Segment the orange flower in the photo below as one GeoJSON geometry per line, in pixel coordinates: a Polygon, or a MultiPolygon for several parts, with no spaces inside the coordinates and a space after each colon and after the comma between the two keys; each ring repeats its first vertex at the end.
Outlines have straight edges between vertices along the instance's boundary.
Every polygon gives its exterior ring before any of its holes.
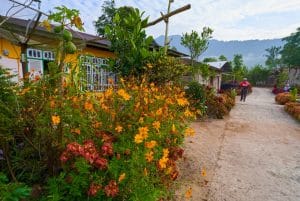
{"type": "Polygon", "coordinates": [[[112,96],[113,92],[113,90],[114,89],[110,88],[108,89],[104,92],[104,96],[108,98],[111,96],[112,96]]]}
{"type": "Polygon", "coordinates": [[[126,175],[125,173],[124,173],[120,175],[118,180],[119,182],[119,183],[123,180],[125,179],[126,175]]]}
{"type": "Polygon", "coordinates": [[[136,136],[135,134],[135,140],[134,138],[135,143],[140,144],[138,143],[142,143],[144,139],[142,135],[141,134],[137,134],[136,136]]]}
{"type": "Polygon", "coordinates": [[[119,125],[117,126],[116,126],[115,130],[117,131],[115,132],[121,133],[123,131],[123,127],[119,125]]]}
{"type": "Polygon", "coordinates": [[[93,111],[93,105],[90,101],[86,101],[84,105],[84,108],[89,111],[93,111]]]}
{"type": "Polygon", "coordinates": [[[207,176],[206,170],[203,168],[202,167],[201,174],[204,178],[205,177],[207,176]]]}
{"type": "Polygon", "coordinates": [[[79,128],[74,128],[76,129],[71,129],[71,132],[76,134],[80,135],[81,131],[79,128]]]}
{"type": "Polygon", "coordinates": [[[162,108],[159,108],[156,112],[157,117],[158,116],[162,115],[163,111],[162,108]]]}
{"type": "Polygon", "coordinates": [[[177,104],[181,106],[185,106],[189,104],[188,100],[185,98],[178,98],[177,100],[177,104]]]}
{"type": "Polygon", "coordinates": [[[144,123],[144,118],[142,117],[139,118],[139,122],[140,124],[144,123]]]}
{"type": "Polygon", "coordinates": [[[151,151],[145,154],[145,159],[146,157],[147,162],[151,162],[152,161],[154,157],[153,156],[154,153],[155,152],[151,151]]]}
{"type": "Polygon", "coordinates": [[[190,186],[189,189],[185,192],[185,196],[188,200],[189,199],[192,197],[192,189],[190,186]]]}
{"type": "Polygon", "coordinates": [[[158,132],[160,128],[160,122],[158,121],[154,121],[152,124],[153,128],[154,127],[158,132]]]}
{"type": "Polygon", "coordinates": [[[51,100],[50,102],[50,106],[51,108],[55,108],[55,104],[56,105],[54,100],[51,100]]]}
{"type": "Polygon", "coordinates": [[[166,165],[169,159],[164,157],[160,159],[159,162],[159,166],[161,169],[165,169],[166,167],[166,165]]]}
{"type": "Polygon", "coordinates": [[[117,94],[123,98],[123,99],[127,101],[130,100],[131,96],[123,89],[119,89],[117,92],[117,94]]]}
{"type": "Polygon", "coordinates": [[[157,144],[157,142],[153,140],[149,142],[145,142],[145,147],[149,149],[150,149],[154,148],[157,144]]]}
{"type": "Polygon", "coordinates": [[[187,128],[184,133],[186,137],[189,136],[194,136],[195,134],[195,133],[194,129],[191,128],[187,128]]]}
{"type": "Polygon", "coordinates": [[[171,131],[172,134],[176,134],[177,132],[175,124],[172,124],[171,131]]]}
{"type": "Polygon", "coordinates": [[[144,172],[143,170],[145,176],[148,176],[148,172],[147,168],[144,168],[144,172]]]}
{"type": "Polygon", "coordinates": [[[94,121],[93,128],[98,128],[102,126],[102,123],[97,121],[95,123],[94,121]]]}
{"type": "Polygon", "coordinates": [[[58,125],[60,122],[60,116],[56,115],[52,115],[52,121],[53,125],[58,125]]]}
{"type": "Polygon", "coordinates": [[[195,117],[195,115],[188,109],[186,109],[184,113],[184,116],[187,117],[195,117]]]}
{"type": "Polygon", "coordinates": [[[112,85],[113,83],[114,85],[114,80],[111,78],[109,78],[108,81],[108,83],[112,85]]]}
{"type": "Polygon", "coordinates": [[[146,139],[148,136],[148,131],[149,131],[148,127],[140,127],[139,130],[139,134],[140,134],[146,139]]]}
{"type": "Polygon", "coordinates": [[[140,127],[139,129],[139,133],[135,135],[135,142],[138,144],[144,142],[142,141],[148,138],[148,131],[149,131],[148,127],[140,127]]]}
{"type": "Polygon", "coordinates": [[[163,156],[159,161],[159,167],[162,169],[164,169],[168,166],[166,166],[169,159],[168,160],[169,150],[167,149],[163,149],[163,156]]]}

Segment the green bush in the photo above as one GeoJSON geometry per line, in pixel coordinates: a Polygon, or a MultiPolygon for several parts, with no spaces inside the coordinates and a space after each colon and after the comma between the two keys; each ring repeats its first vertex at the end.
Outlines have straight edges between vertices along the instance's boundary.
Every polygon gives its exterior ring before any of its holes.
{"type": "Polygon", "coordinates": [[[0,200],[3,201],[18,201],[23,199],[28,198],[31,192],[31,188],[21,183],[9,182],[9,180],[4,173],[0,172],[0,200]]]}
{"type": "Polygon", "coordinates": [[[196,109],[194,110],[199,110],[201,115],[200,116],[205,114],[206,112],[206,104],[205,106],[206,98],[206,87],[195,81],[189,83],[186,90],[186,94],[190,102],[192,107],[196,109]]]}

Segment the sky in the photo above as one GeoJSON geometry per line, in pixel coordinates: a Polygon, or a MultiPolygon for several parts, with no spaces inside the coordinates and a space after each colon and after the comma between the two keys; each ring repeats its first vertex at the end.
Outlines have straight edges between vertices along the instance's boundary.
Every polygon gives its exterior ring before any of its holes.
{"type": "MultiPolygon", "coordinates": [[[[204,26],[208,26],[214,30],[213,35],[214,39],[227,41],[232,40],[272,39],[285,37],[296,31],[297,28],[300,27],[300,0],[175,0],[171,5],[171,11],[191,3],[191,9],[176,15],[170,18],[169,31],[169,35],[181,35],[186,32],[196,31],[201,32],[204,26]]],[[[86,32],[92,34],[96,34],[93,22],[102,14],[101,9],[104,0],[41,0],[41,10],[47,13],[56,6],[64,5],[69,8],[78,9],[82,18],[86,32]]],[[[115,0],[117,8],[124,5],[136,7],[145,12],[144,15],[145,17],[149,16],[150,21],[157,19],[161,16],[160,12],[166,13],[168,4],[168,0],[115,0]]],[[[166,25],[162,22],[146,29],[148,35],[156,37],[164,34],[166,25]]],[[[8,0],[0,0],[0,15],[5,15],[9,9],[13,4],[8,0]]],[[[33,17],[35,13],[29,9],[25,9],[13,16],[28,19],[33,17]]],[[[8,16],[13,15],[20,7],[10,9],[8,16]]],[[[39,8],[37,2],[30,5],[35,8],[39,8]]],[[[31,0],[14,0],[23,3],[31,0]]]]}

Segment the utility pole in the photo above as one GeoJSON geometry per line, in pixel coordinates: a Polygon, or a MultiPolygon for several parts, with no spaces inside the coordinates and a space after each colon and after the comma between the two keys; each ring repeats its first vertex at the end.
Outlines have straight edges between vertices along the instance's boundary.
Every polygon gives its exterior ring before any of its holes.
{"type": "Polygon", "coordinates": [[[187,10],[191,8],[191,6],[192,5],[188,4],[180,8],[173,11],[169,11],[171,10],[171,3],[175,2],[173,1],[175,0],[169,0],[168,7],[168,9],[167,14],[164,15],[161,11],[161,17],[153,21],[148,23],[145,27],[146,28],[150,26],[156,25],[158,23],[162,21],[164,21],[166,24],[165,36],[164,47],[164,53],[167,54],[168,47],[169,43],[168,38],[168,32],[169,18],[177,14],[187,10]]]}
{"type": "MultiPolygon", "coordinates": [[[[165,32],[164,47],[164,51],[165,55],[167,54],[168,46],[169,46],[168,33],[169,21],[169,17],[165,17],[164,20],[166,24],[165,32]]],[[[175,0],[169,0],[168,5],[167,15],[168,14],[170,14],[171,3],[175,2],[173,1],[175,0]]]]}

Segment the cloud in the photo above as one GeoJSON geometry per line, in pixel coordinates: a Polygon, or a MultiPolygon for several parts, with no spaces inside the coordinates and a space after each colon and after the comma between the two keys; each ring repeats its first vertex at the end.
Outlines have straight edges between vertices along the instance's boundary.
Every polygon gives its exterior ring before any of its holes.
{"type": "MultiPolygon", "coordinates": [[[[193,30],[200,32],[204,26],[208,26],[215,30],[213,34],[215,39],[228,40],[237,40],[254,39],[273,38],[286,36],[295,31],[298,26],[295,19],[300,19],[300,0],[207,0],[187,0],[183,1],[176,0],[171,4],[172,11],[189,3],[193,8],[170,18],[169,35],[181,34],[193,30]],[[293,15],[289,15],[286,13],[293,13],[293,15]]],[[[93,23],[101,14],[102,1],[94,0],[81,0],[77,1],[73,0],[42,0],[42,11],[53,10],[54,6],[64,5],[71,8],[79,9],[87,32],[95,35],[95,30],[93,23]]],[[[150,16],[151,21],[161,16],[160,12],[166,13],[168,1],[159,0],[116,0],[117,7],[126,5],[136,7],[145,12],[145,17],[150,16]]],[[[160,35],[164,35],[165,24],[162,22],[154,26],[147,28],[147,33],[156,37],[160,35]]],[[[8,0],[0,0],[5,2],[0,9],[0,14],[3,16],[11,4],[8,0]]],[[[33,12],[27,10],[18,14],[18,16],[27,17],[32,16],[33,12]]]]}

